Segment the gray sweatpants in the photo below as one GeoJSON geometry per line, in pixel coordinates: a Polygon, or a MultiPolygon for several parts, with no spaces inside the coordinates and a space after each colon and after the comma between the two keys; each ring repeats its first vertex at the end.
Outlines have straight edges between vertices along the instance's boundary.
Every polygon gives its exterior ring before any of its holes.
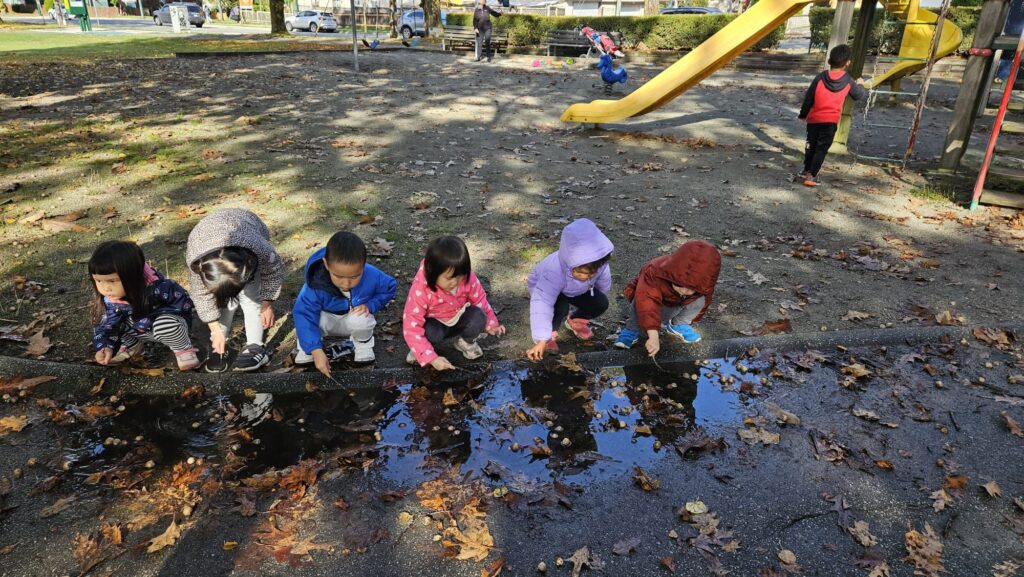
{"type": "MultiPolygon", "coordinates": [[[[694,319],[704,306],[705,300],[703,296],[686,305],[673,307],[667,306],[663,306],[661,310],[662,319],[661,317],[662,324],[679,325],[690,325],[694,319]]],[[[637,331],[640,330],[635,306],[634,302],[629,302],[629,317],[626,323],[626,328],[637,331]]]]}

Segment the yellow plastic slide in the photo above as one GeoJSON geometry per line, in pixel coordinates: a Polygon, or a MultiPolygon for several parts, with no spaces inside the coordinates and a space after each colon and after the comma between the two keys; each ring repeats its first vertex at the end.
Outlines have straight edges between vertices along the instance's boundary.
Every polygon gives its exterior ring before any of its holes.
{"type": "Polygon", "coordinates": [[[620,100],[597,100],[590,103],[579,103],[571,105],[561,116],[562,122],[605,123],[644,114],[663,106],[729,62],[814,0],[761,0],[667,69],[620,100]]]}
{"type": "MultiPolygon", "coordinates": [[[[898,60],[893,67],[884,73],[872,78],[865,83],[867,87],[876,87],[887,82],[891,83],[925,68],[930,54],[938,14],[919,7],[919,0],[880,0],[883,7],[906,24],[898,57],[905,60],[898,60]]],[[[962,40],[962,30],[947,18],[943,23],[936,57],[941,58],[950,54],[958,49],[962,40]]]]}
{"type": "MultiPolygon", "coordinates": [[[[814,0],[761,0],[667,69],[620,100],[599,100],[571,105],[561,116],[562,122],[606,123],[644,114],[663,106],[729,62],[814,0]]],[[[928,59],[934,27],[938,15],[919,7],[919,0],[883,0],[883,7],[907,22],[899,57],[928,59]]],[[[923,68],[927,63],[919,60],[898,61],[891,70],[868,81],[873,85],[896,80],[923,68]]],[[[960,43],[962,34],[959,28],[947,20],[943,25],[938,57],[945,56],[956,50],[960,43]]]]}

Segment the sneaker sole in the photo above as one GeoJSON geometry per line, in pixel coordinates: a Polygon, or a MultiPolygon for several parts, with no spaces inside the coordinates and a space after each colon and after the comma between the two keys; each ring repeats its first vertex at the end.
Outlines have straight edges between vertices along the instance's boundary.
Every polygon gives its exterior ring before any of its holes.
{"type": "Polygon", "coordinates": [[[637,343],[628,344],[620,342],[616,341],[618,342],[613,343],[613,347],[621,349],[624,350],[628,350],[632,348],[637,343]]]}
{"type": "Polygon", "coordinates": [[[683,336],[676,333],[670,331],[666,331],[666,334],[686,344],[694,344],[700,342],[702,339],[702,337],[699,337],[695,340],[686,340],[683,336]]]}
{"type": "Polygon", "coordinates": [[[204,372],[214,374],[222,373],[227,371],[229,367],[225,365],[224,367],[218,370],[211,369],[210,367],[204,364],[204,372]]]}
{"type": "Polygon", "coordinates": [[[270,357],[268,354],[260,363],[252,367],[245,368],[236,366],[233,369],[234,372],[249,372],[254,371],[267,365],[270,361],[270,357]]]}

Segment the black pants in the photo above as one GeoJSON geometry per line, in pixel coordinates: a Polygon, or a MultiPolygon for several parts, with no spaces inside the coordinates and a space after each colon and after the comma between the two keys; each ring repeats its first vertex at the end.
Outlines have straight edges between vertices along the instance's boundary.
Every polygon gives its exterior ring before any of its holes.
{"type": "Polygon", "coordinates": [[[569,315],[570,306],[575,307],[572,318],[591,319],[597,318],[609,308],[609,302],[607,296],[599,291],[594,290],[592,295],[589,291],[574,297],[569,297],[563,294],[559,295],[554,306],[553,329],[557,330],[569,315]]]}
{"type": "Polygon", "coordinates": [[[831,123],[811,123],[807,125],[807,138],[805,148],[804,170],[816,178],[822,166],[829,149],[833,142],[837,128],[837,124],[831,123]]]}
{"type": "Polygon", "coordinates": [[[458,336],[467,342],[474,342],[485,328],[487,320],[484,312],[479,307],[470,306],[463,314],[455,325],[450,327],[434,319],[427,319],[424,324],[425,336],[432,345],[437,345],[446,339],[458,336]]]}
{"type": "Polygon", "coordinates": [[[491,52],[492,30],[490,27],[484,29],[480,29],[476,39],[476,55],[478,60],[486,57],[489,61],[492,56],[491,52]]]}

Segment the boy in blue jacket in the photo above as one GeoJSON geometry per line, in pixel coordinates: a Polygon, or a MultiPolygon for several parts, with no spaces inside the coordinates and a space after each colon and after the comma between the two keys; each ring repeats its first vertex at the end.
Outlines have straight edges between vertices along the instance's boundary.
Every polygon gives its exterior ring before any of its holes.
{"type": "Polygon", "coordinates": [[[366,262],[367,254],[364,242],[356,235],[349,232],[338,232],[332,236],[326,247],[315,252],[308,260],[305,269],[305,282],[293,308],[293,317],[298,340],[298,349],[295,356],[295,365],[314,364],[319,371],[327,376],[331,374],[330,362],[323,348],[323,336],[335,336],[352,338],[355,362],[371,362],[375,360],[373,332],[376,322],[373,315],[382,309],[394,298],[397,287],[395,279],[366,262]]]}

